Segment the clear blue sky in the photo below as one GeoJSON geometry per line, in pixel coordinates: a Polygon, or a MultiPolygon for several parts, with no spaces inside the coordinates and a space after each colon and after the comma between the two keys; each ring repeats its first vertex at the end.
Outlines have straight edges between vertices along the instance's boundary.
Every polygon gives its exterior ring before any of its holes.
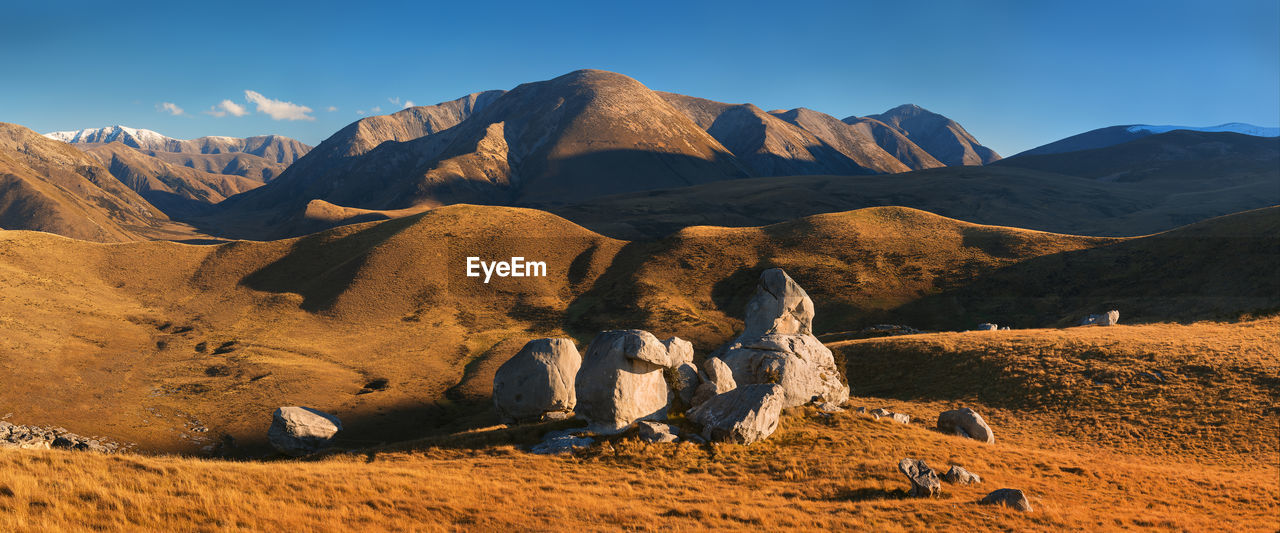
{"type": "Polygon", "coordinates": [[[279,133],[314,145],[364,113],[392,112],[409,100],[422,106],[481,90],[509,88],[584,67],[622,72],[653,88],[730,102],[752,102],[766,109],[806,107],[841,117],[878,113],[901,103],[914,103],[956,119],[984,143],[1007,155],[1096,127],[1134,123],[1203,126],[1235,121],[1271,126],[1280,125],[1280,1],[1038,2],[1017,1],[855,2],[648,2],[617,8],[606,2],[412,2],[399,4],[255,2],[95,2],[9,2],[0,18],[0,121],[19,123],[41,132],[120,124],[151,129],[175,137],[279,133]],[[245,108],[249,114],[216,116],[204,113],[225,99],[245,108]],[[246,97],[246,90],[260,94],[276,117],[260,111],[246,97]],[[310,107],[312,120],[286,120],[298,110],[273,101],[310,107]],[[162,108],[167,101],[184,110],[176,117],[162,108]]]}

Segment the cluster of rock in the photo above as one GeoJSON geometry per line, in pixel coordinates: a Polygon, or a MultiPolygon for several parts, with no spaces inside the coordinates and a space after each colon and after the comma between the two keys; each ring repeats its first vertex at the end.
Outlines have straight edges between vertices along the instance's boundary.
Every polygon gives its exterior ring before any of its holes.
{"type": "Polygon", "coordinates": [[[1012,329],[1008,326],[1004,326],[1002,327],[997,324],[993,323],[982,323],[976,327],[975,331],[1007,331],[1012,329]]]}
{"type": "Polygon", "coordinates": [[[1097,325],[1100,326],[1109,326],[1116,325],[1119,320],[1119,314],[1118,310],[1111,310],[1103,314],[1095,314],[1086,316],[1080,323],[1081,326],[1097,325]]]}
{"type": "Polygon", "coordinates": [[[273,414],[272,423],[268,431],[268,441],[277,450],[284,454],[297,457],[313,453],[331,445],[336,436],[342,429],[342,424],[336,416],[309,407],[289,406],[278,408],[273,414]]]}
{"type": "Polygon", "coordinates": [[[768,437],[776,430],[782,409],[817,402],[837,405],[846,401],[849,394],[831,352],[812,334],[813,303],[804,290],[781,269],[766,269],[747,308],[743,333],[695,366],[692,343],[675,337],[662,340],[643,330],[617,330],[598,333],[580,358],[570,339],[538,339],[530,342],[500,368],[494,377],[494,404],[505,422],[518,422],[566,418],[570,412],[588,422],[586,430],[549,435],[537,450],[567,450],[582,442],[585,433],[612,435],[637,426],[641,437],[658,442],[674,442],[680,439],[723,441],[749,444],[768,437]],[[674,407],[686,407],[687,419],[701,427],[700,434],[681,436],[679,430],[663,422],[674,407]]]}
{"type": "Polygon", "coordinates": [[[77,435],[59,427],[47,427],[12,424],[4,421],[0,421],[0,448],[35,449],[62,449],[80,451],[91,451],[103,453],[112,453],[117,451],[121,448],[119,444],[98,438],[85,437],[77,435]]]}
{"type": "MultiPolygon", "coordinates": [[[[980,476],[958,465],[951,465],[949,470],[941,474],[929,467],[925,461],[912,458],[904,458],[898,464],[898,469],[908,480],[910,484],[908,495],[915,497],[929,497],[941,495],[941,482],[965,485],[983,483],[980,476]]],[[[939,431],[972,439],[987,443],[995,443],[994,433],[979,414],[968,408],[962,408],[940,413],[937,426],[939,431]]],[[[1005,488],[992,492],[979,501],[980,504],[1004,505],[1022,511],[1031,511],[1031,505],[1021,490],[1005,488]]]]}

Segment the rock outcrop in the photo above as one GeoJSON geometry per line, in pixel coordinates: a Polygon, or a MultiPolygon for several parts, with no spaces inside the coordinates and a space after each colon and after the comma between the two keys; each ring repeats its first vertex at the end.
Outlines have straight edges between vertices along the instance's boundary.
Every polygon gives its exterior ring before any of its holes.
{"type": "Polygon", "coordinates": [[[904,458],[898,464],[899,470],[907,477],[911,484],[909,495],[916,497],[928,497],[940,495],[941,485],[937,473],[928,466],[923,460],[904,458]]]}
{"type": "Polygon", "coordinates": [[[494,376],[493,395],[495,405],[504,422],[538,421],[551,414],[550,418],[562,418],[573,410],[576,404],[575,381],[582,363],[582,358],[571,339],[561,338],[543,338],[529,341],[519,352],[500,367],[494,376]]]}
{"type": "Polygon", "coordinates": [[[70,432],[62,428],[56,428],[13,424],[0,420],[0,448],[35,449],[63,449],[79,451],[93,451],[103,453],[113,453],[121,448],[118,444],[101,439],[81,436],[70,432]]]}
{"type": "Polygon", "coordinates": [[[590,343],[575,382],[577,397],[576,413],[589,422],[591,430],[603,434],[616,434],[639,419],[665,420],[669,408],[671,393],[663,371],[674,366],[668,347],[648,332],[639,330],[613,330],[599,333],[590,343]]]}
{"type": "Polygon", "coordinates": [[[962,408],[954,410],[946,411],[939,415],[937,426],[938,430],[945,433],[953,434],[991,444],[995,442],[994,434],[981,415],[968,408],[962,408]]]}
{"type": "Polygon", "coordinates": [[[1003,488],[992,492],[983,498],[979,503],[987,505],[1001,505],[1025,512],[1031,512],[1032,508],[1026,496],[1021,490],[1008,488],[1003,488]]]}
{"type": "Polygon", "coordinates": [[[1091,325],[1108,326],[1117,325],[1119,318],[1119,314],[1118,310],[1111,310],[1106,313],[1102,314],[1087,315],[1081,322],[1080,325],[1085,326],[1091,325]]]}
{"type": "Polygon", "coordinates": [[[788,407],[801,405],[817,400],[839,404],[848,399],[849,387],[843,383],[832,353],[812,333],[813,303],[804,290],[781,269],[774,268],[763,271],[756,291],[746,309],[745,328],[740,336],[720,349],[712,356],[722,360],[732,371],[734,379],[738,385],[772,383],[782,386],[785,392],[784,406],[788,407]]]}
{"type": "Polygon", "coordinates": [[[293,456],[300,456],[313,453],[330,445],[337,433],[342,430],[342,424],[337,417],[311,408],[294,406],[278,408],[273,415],[273,420],[268,433],[268,440],[273,447],[282,453],[293,456]]]}
{"type": "Polygon", "coordinates": [[[769,437],[776,431],[785,399],[785,390],[777,384],[753,384],[739,387],[711,398],[688,412],[688,418],[703,427],[702,436],[708,440],[744,444],[750,444],[769,437]]]}

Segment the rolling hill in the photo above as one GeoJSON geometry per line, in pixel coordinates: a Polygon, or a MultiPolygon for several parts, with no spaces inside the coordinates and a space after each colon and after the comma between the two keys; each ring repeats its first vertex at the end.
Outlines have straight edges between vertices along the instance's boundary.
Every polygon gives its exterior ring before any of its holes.
{"type": "Polygon", "coordinates": [[[690,339],[702,354],[732,336],[759,270],[782,266],[812,295],[817,306],[816,333],[841,332],[888,321],[928,329],[970,328],[980,321],[1003,321],[1022,327],[1051,325],[1117,305],[1128,323],[1230,317],[1280,307],[1273,275],[1279,210],[1270,209],[1219,219],[1159,236],[1136,239],[1085,238],[965,223],[910,209],[882,208],[823,215],[760,228],[692,227],[657,242],[629,243],[600,236],[550,214],[527,209],[457,205],[388,221],[347,226],[297,239],[198,246],[158,242],[106,246],[33,232],[0,232],[1,322],[9,333],[0,345],[0,368],[17,385],[0,390],[0,401],[15,413],[14,423],[55,423],[76,432],[138,443],[143,449],[194,452],[232,437],[238,453],[253,453],[263,446],[263,416],[282,404],[310,405],[342,416],[353,444],[401,440],[490,420],[488,396],[495,368],[530,338],[566,334],[585,344],[596,331],[631,326],[690,339]],[[548,262],[547,278],[480,280],[463,275],[466,256],[493,259],[519,256],[548,262]],[[363,394],[367,383],[387,379],[386,389],[363,394]],[[1231,233],[1235,239],[1203,239],[1205,233],[1231,233]]]}

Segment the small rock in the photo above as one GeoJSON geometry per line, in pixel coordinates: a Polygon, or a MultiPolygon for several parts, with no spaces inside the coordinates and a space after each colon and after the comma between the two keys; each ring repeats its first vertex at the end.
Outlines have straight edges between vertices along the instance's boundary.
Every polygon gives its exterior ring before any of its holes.
{"type": "Polygon", "coordinates": [[[937,427],[940,431],[957,435],[988,443],[995,443],[994,434],[981,415],[968,408],[962,408],[941,413],[938,418],[937,427]]]}
{"type": "Polygon", "coordinates": [[[1013,508],[1020,511],[1027,512],[1032,511],[1032,507],[1025,495],[1021,490],[1008,488],[1003,488],[992,492],[983,498],[979,503],[987,505],[1002,505],[1013,508]]]}
{"type": "Polygon", "coordinates": [[[589,447],[594,443],[594,439],[587,437],[578,437],[570,435],[561,435],[547,438],[542,442],[532,447],[531,452],[535,454],[552,455],[571,453],[576,449],[589,447]]]}
{"type": "Polygon", "coordinates": [[[846,410],[833,403],[829,402],[822,402],[817,406],[820,411],[827,413],[838,413],[846,410]]]}
{"type": "Polygon", "coordinates": [[[993,323],[982,323],[977,326],[976,331],[994,331],[999,329],[998,325],[993,323]]]}
{"type": "Polygon", "coordinates": [[[951,483],[962,484],[981,483],[981,477],[959,466],[952,465],[950,469],[945,473],[941,475],[941,480],[951,483]]]}
{"type": "Polygon", "coordinates": [[[1112,310],[1102,314],[1088,315],[1081,321],[1080,325],[1085,326],[1091,325],[1108,326],[1117,325],[1119,318],[1119,314],[1118,310],[1112,310]]]}
{"type": "Polygon", "coordinates": [[[916,497],[928,497],[940,495],[941,485],[937,474],[924,461],[910,458],[900,460],[898,467],[911,483],[910,495],[916,497]]]}
{"type": "Polygon", "coordinates": [[[679,441],[679,430],[670,424],[653,421],[643,420],[638,422],[639,436],[641,440],[653,443],[669,443],[679,441]]]}
{"type": "Polygon", "coordinates": [[[700,375],[701,383],[697,388],[690,405],[696,407],[712,397],[735,389],[737,385],[731,370],[720,358],[707,358],[703,363],[702,373],[700,375]]]}

